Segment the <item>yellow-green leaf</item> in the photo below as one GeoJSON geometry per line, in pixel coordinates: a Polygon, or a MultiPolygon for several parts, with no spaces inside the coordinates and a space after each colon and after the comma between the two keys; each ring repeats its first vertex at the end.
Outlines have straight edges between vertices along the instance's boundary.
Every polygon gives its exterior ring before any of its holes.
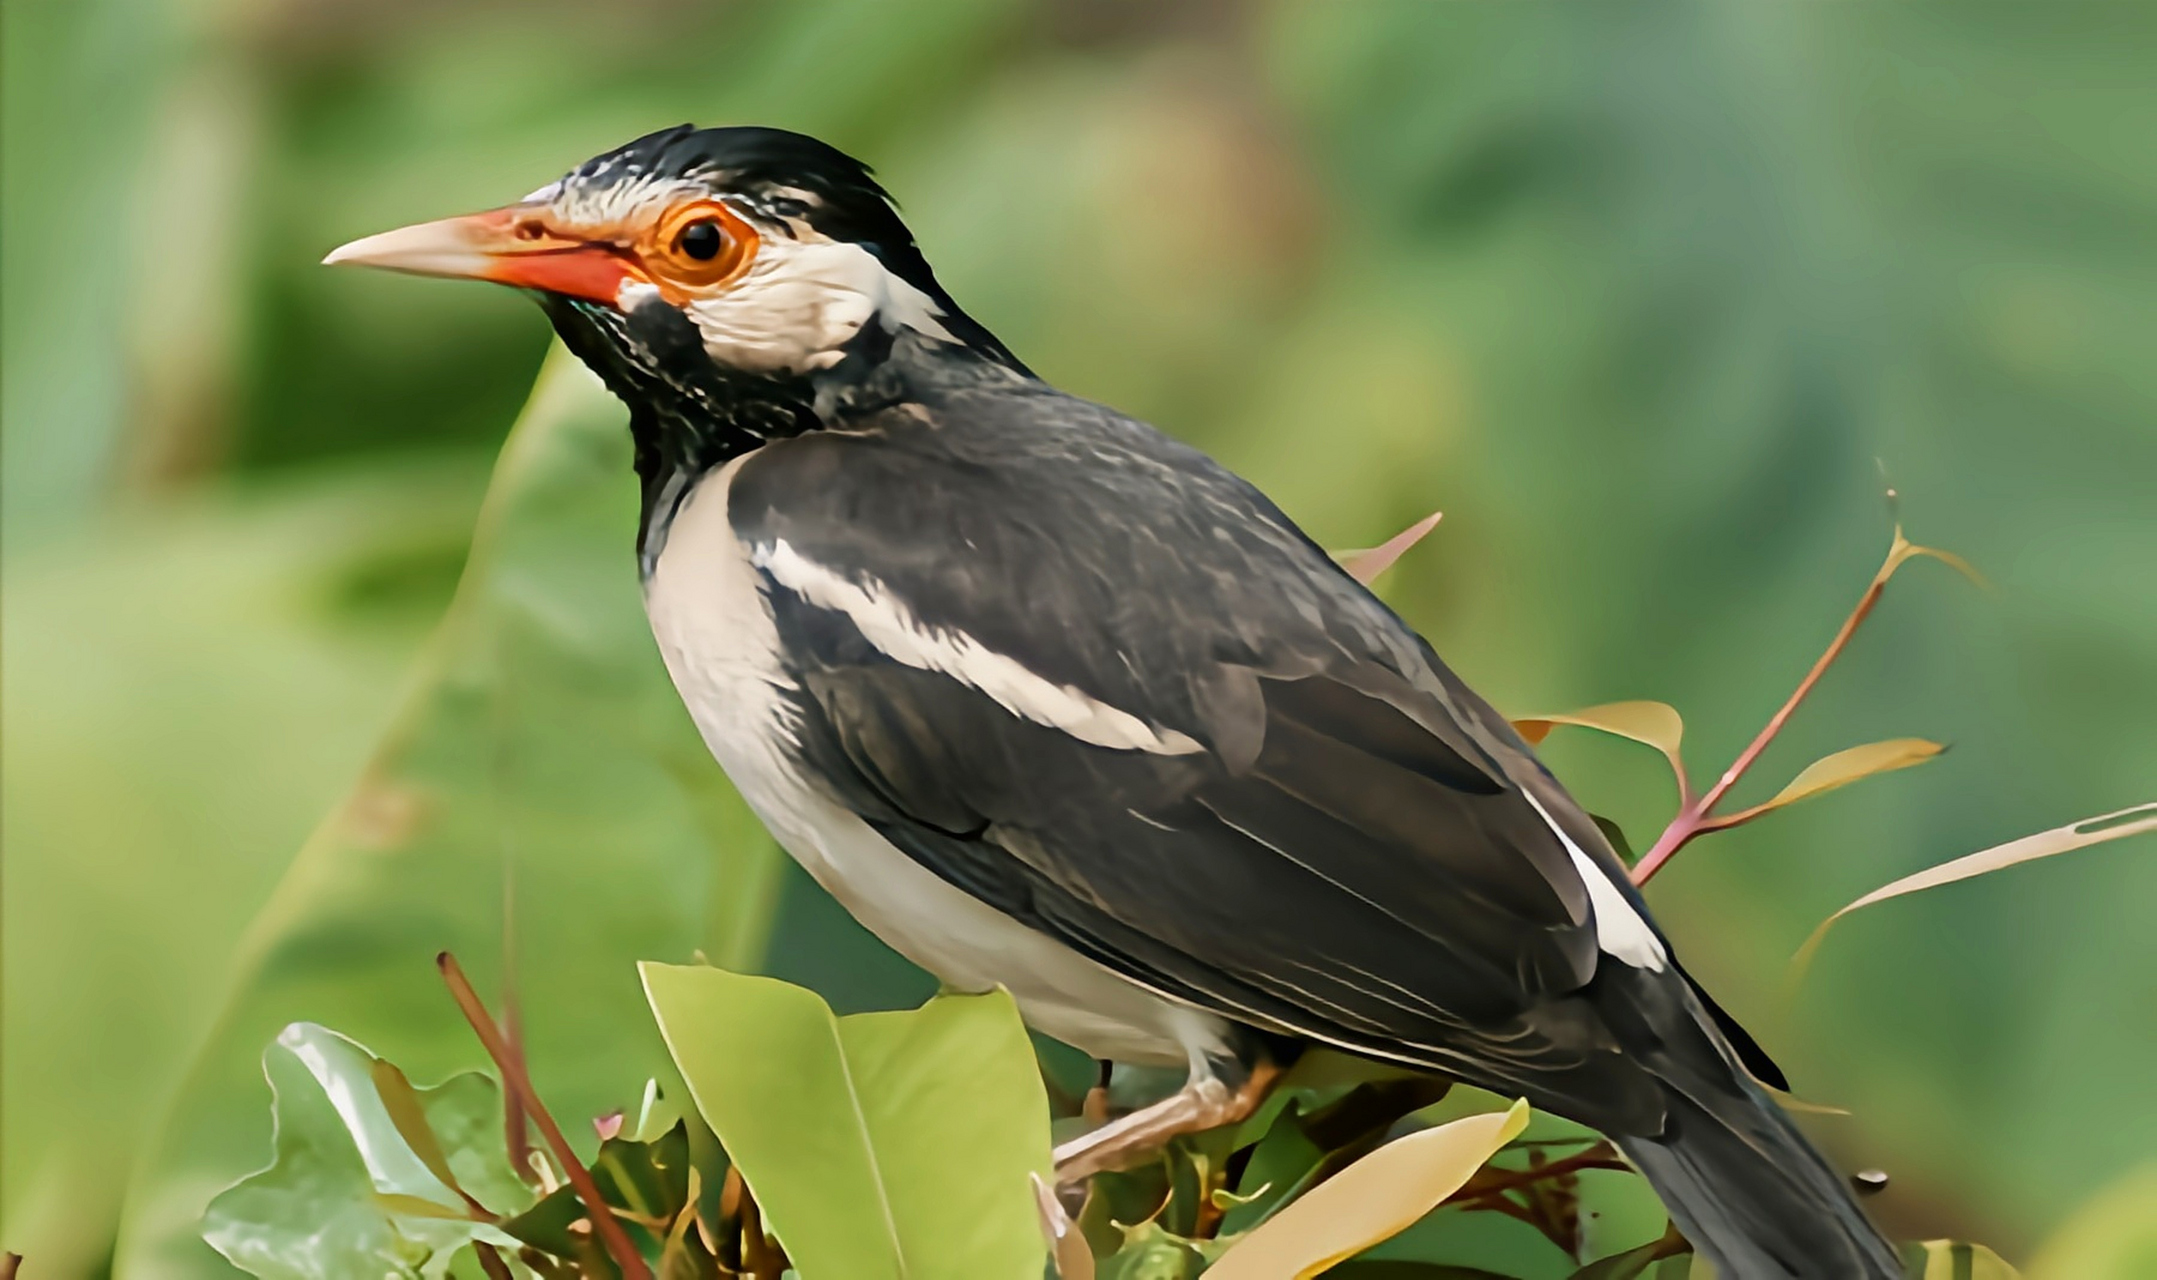
{"type": "Polygon", "coordinates": [[[1921,1243],[1908,1273],[1909,1280],[2020,1280],[2020,1274],[1986,1246],[1945,1240],[1934,1240],[1921,1243]]]}
{"type": "Polygon", "coordinates": [[[1861,908],[1887,900],[2108,841],[2157,830],[2157,804],[2146,804],[2108,813],[2015,840],[1935,866],[1890,883],[1846,905],[1822,922],[1799,950],[1793,964],[1801,974],[1832,926],[1845,916],[1861,908]]]}
{"type": "Polygon", "coordinates": [[[1523,1099],[1504,1112],[1470,1116],[1387,1143],[1303,1196],[1231,1248],[1206,1274],[1214,1280],[1306,1280],[1407,1228],[1465,1184],[1488,1159],[1526,1128],[1530,1110],[1523,1099]]]}
{"type": "Polygon", "coordinates": [[[1902,738],[1869,743],[1835,752],[1812,763],[1771,799],[1756,808],[1756,813],[1783,807],[1870,776],[1915,766],[1935,758],[1946,749],[1942,744],[1918,738],[1902,738]]]}
{"type": "Polygon", "coordinates": [[[776,980],[708,966],[640,965],[651,1007],[697,1109],[718,1135],[803,1280],[917,1280],[946,1276],[1002,1280],[1041,1276],[1046,1250],[1028,1177],[1051,1171],[1047,1101],[1031,1043],[1008,993],[938,997],[917,1010],[836,1017],[817,993],[776,980]]]}
{"type": "Polygon", "coordinates": [[[1336,553],[1336,557],[1351,576],[1367,587],[1435,528],[1442,518],[1442,512],[1434,512],[1428,516],[1416,522],[1377,547],[1336,553]]]}

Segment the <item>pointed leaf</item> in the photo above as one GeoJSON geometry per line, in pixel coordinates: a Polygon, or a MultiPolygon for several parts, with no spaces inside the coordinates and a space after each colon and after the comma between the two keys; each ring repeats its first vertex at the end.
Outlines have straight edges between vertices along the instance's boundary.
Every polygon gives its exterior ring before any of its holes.
{"type": "Polygon", "coordinates": [[[1679,751],[1684,729],[1682,718],[1669,704],[1646,699],[1602,704],[1570,712],[1523,717],[1513,720],[1514,727],[1533,744],[1539,744],[1556,725],[1572,725],[1594,729],[1652,746],[1673,758],[1679,751]]]}
{"type": "Polygon", "coordinates": [[[1673,1227],[1661,1239],[1590,1263],[1574,1273],[1570,1280],[1638,1280],[1649,1275],[1659,1261],[1691,1252],[1690,1246],[1673,1227]]]}
{"type": "Polygon", "coordinates": [[[1207,1272],[1217,1280],[1304,1280],[1402,1231],[1460,1188],[1494,1154],[1526,1128],[1530,1109],[1520,1100],[1505,1112],[1472,1116],[1403,1137],[1381,1147],[1317,1187],[1250,1233],[1207,1272]]]}
{"type": "Polygon", "coordinates": [[[1443,517],[1443,512],[1433,512],[1376,547],[1366,549],[1336,553],[1336,558],[1350,575],[1365,586],[1369,586],[1404,554],[1435,529],[1443,517]]]}
{"type": "Polygon", "coordinates": [[[814,991],[707,966],[640,965],[652,1009],[697,1108],[725,1145],[802,1280],[878,1280],[908,1276],[1039,1276],[1047,1255],[1029,1175],[1050,1175],[1048,1106],[1030,1041],[1007,993],[938,997],[918,1010],[837,1017],[814,991]]]}
{"type": "Polygon", "coordinates": [[[1814,762],[1803,770],[1776,795],[1750,812],[1756,814],[1783,807],[1870,776],[1915,766],[1935,758],[1946,750],[1942,744],[1918,738],[1902,738],[1870,743],[1841,750],[1814,762]]]}
{"type": "Polygon", "coordinates": [[[452,1191],[463,1194],[437,1138],[428,1123],[418,1094],[402,1071],[393,1064],[376,1057],[371,1064],[372,1082],[390,1120],[405,1143],[433,1175],[452,1191]]]}
{"type": "Polygon", "coordinates": [[[1689,788],[1680,750],[1684,729],[1682,716],[1669,704],[1644,699],[1597,705],[1573,712],[1522,717],[1512,720],[1515,729],[1532,745],[1540,745],[1555,726],[1568,725],[1589,728],[1652,746],[1666,757],[1682,797],[1689,788]]]}
{"type": "Polygon", "coordinates": [[[1089,1244],[1046,1180],[1036,1173],[1029,1175],[1043,1232],[1048,1242],[1055,1276],[1060,1280],[1095,1280],[1095,1261],[1089,1244]]]}
{"type": "Polygon", "coordinates": [[[1944,863],[1895,881],[1848,904],[1822,922],[1797,953],[1792,965],[1801,974],[1833,925],[1851,912],[1883,901],[2093,845],[2157,830],[2157,803],[2131,807],[2022,838],[1944,863]]]}
{"type": "Polygon", "coordinates": [[[468,1072],[426,1091],[406,1088],[394,1104],[377,1088],[379,1060],[355,1043],[320,1026],[302,1023],[286,1028],[262,1059],[273,1092],[275,1157],[270,1167],[241,1181],[210,1202],[201,1235],[236,1266],[268,1280],[372,1280],[385,1274],[438,1279],[447,1274],[455,1250],[475,1240],[511,1246],[511,1238],[490,1224],[475,1220],[450,1185],[461,1182],[499,1211],[515,1212],[533,1199],[504,1163],[499,1089],[488,1077],[468,1072]],[[436,1140],[432,1160],[423,1157],[404,1136],[408,1126],[422,1129],[436,1140]]]}

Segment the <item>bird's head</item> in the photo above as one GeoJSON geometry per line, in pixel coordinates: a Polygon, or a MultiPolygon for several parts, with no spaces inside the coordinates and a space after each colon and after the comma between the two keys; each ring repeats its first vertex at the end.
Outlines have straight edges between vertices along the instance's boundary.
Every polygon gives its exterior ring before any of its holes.
{"type": "Polygon", "coordinates": [[[810,387],[836,368],[875,364],[905,334],[929,348],[966,352],[1017,370],[1018,364],[994,337],[964,314],[941,288],[887,195],[866,165],[813,138],[777,129],[741,127],[698,130],[686,125],[648,135],[586,162],[508,207],[391,230],[343,245],[324,259],[419,274],[486,280],[536,292],[567,343],[631,405],[670,415],[716,414],[759,436],[782,431],[786,405],[813,401],[810,387]]]}

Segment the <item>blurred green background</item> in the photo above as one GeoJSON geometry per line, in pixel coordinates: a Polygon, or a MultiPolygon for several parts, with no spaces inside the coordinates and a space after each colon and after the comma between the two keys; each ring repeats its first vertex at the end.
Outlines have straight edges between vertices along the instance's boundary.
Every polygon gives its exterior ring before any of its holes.
{"type": "MultiPolygon", "coordinates": [[[[1515,713],[1643,696],[1684,710],[1697,773],[1726,763],[1812,660],[1886,547],[1888,484],[1915,539],[1966,554],[1997,592],[1915,565],[1751,783],[1761,796],[1812,757],[1855,741],[1919,733],[1956,748],[1927,769],[1851,789],[1687,851],[1650,896],[1695,969],[1780,1057],[1805,1097],[1852,1111],[1815,1127],[1844,1160],[1895,1175],[1880,1211],[1900,1233],[1978,1237],[2014,1256],[2097,1257],[2106,1225],[2157,1220],[2157,857],[2124,843],[1878,909],[1843,926],[1794,998],[1782,966],[1819,917],[1896,874],[2157,793],[2157,9],[2150,6],[1290,3],[969,0],[576,4],[465,0],[9,0],[4,12],[5,1143],[0,1233],[31,1276],[216,1274],[188,1221],[212,1189],[267,1159],[267,1095],[250,1063],[283,1017],[319,1017],[423,1075],[472,1061],[425,961],[446,940],[498,954],[513,918],[540,1083],[571,1113],[629,1094],[655,1055],[625,958],[730,957],[818,985],[844,1008],[912,1000],[927,988],[768,852],[695,749],[635,613],[626,448],[606,407],[578,400],[494,518],[498,547],[436,642],[498,449],[548,346],[538,311],[507,291],[316,269],[321,253],[356,234],[514,199],[591,153],[680,119],[816,131],[878,166],[954,295],[1048,378],[1200,443],[1261,484],[1328,546],[1367,546],[1434,507],[1448,518],[1383,589],[1473,683],[1515,713]]],[[[1552,765],[1645,845],[1670,805],[1651,752],[1560,733],[1552,765]]]]}

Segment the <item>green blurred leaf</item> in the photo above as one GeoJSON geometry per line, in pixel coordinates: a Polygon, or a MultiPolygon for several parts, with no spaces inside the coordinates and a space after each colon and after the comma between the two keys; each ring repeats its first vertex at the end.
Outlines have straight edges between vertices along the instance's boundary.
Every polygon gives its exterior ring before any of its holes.
{"type": "Polygon", "coordinates": [[[1408,1227],[1468,1181],[1479,1168],[1529,1123],[1529,1109],[1523,1100],[1504,1112],[1469,1117],[1393,1140],[1309,1192],[1242,1239],[1208,1272],[1219,1280],[1304,1280],[1408,1227]]]}
{"type": "MultiPolygon", "coordinates": [[[[388,465],[377,462],[104,512],[85,535],[5,548],[0,743],[5,743],[0,845],[7,853],[0,1042],[24,1049],[0,1055],[0,1213],[7,1244],[63,1274],[103,1265],[125,1187],[106,1152],[139,1148],[219,1004],[237,940],[301,842],[365,760],[413,658],[453,590],[486,473],[477,460],[453,457],[388,465]]],[[[227,1183],[257,1162],[269,1129],[256,1063],[280,1023],[235,1050],[258,1135],[217,1178],[227,1183]]]]}
{"type": "Polygon", "coordinates": [[[1984,1245],[1935,1239],[1913,1246],[1906,1266],[1908,1280],[2020,1280],[2020,1273],[1984,1245]]]}
{"type": "Polygon", "coordinates": [[[621,410],[574,362],[557,355],[504,448],[458,592],[395,723],[353,792],[307,844],[245,936],[227,1005],[129,1189],[119,1267],[200,1271],[214,1263],[192,1237],[205,1198],[252,1163],[265,1122],[246,1047],[299,1017],[332,1020],[419,1073],[446,1072],[479,1056],[469,1031],[430,972],[435,953],[455,949],[486,982],[487,958],[514,951],[530,1067],[551,1111],[591,1117],[633,1102],[634,1080],[673,1077],[661,1042],[636,996],[635,960],[703,952],[745,967],[760,957],[777,862],[772,847],[709,758],[661,668],[640,611],[631,546],[637,504],[621,410]]]}
{"type": "Polygon", "coordinates": [[[202,1236],[236,1265],[266,1280],[379,1280],[382,1276],[445,1277],[457,1249],[477,1239],[508,1246],[512,1239],[466,1210],[454,1187],[462,1184],[493,1214],[516,1212],[533,1197],[506,1165],[500,1089],[485,1075],[467,1072],[430,1089],[414,1090],[406,1082],[393,1098],[379,1091],[381,1061],[354,1042],[314,1024],[296,1023],[281,1033],[262,1059],[273,1092],[276,1123],[273,1164],[216,1197],[205,1214],[202,1236]]]}
{"type": "Polygon", "coordinates": [[[2157,1274],[2157,1163],[2146,1163],[2119,1179],[2081,1207],[2045,1243],[2025,1269],[2030,1280],[2144,1280],[2157,1274]]]}
{"type": "Polygon", "coordinates": [[[915,1011],[836,1016],[815,992],[770,979],[705,966],[640,965],[653,1011],[696,1104],[730,1154],[803,1280],[866,1280],[900,1276],[1038,1277],[1046,1254],[1029,1176],[1051,1174],[1047,1101],[1029,1039],[1008,994],[941,996],[915,1011]]]}

